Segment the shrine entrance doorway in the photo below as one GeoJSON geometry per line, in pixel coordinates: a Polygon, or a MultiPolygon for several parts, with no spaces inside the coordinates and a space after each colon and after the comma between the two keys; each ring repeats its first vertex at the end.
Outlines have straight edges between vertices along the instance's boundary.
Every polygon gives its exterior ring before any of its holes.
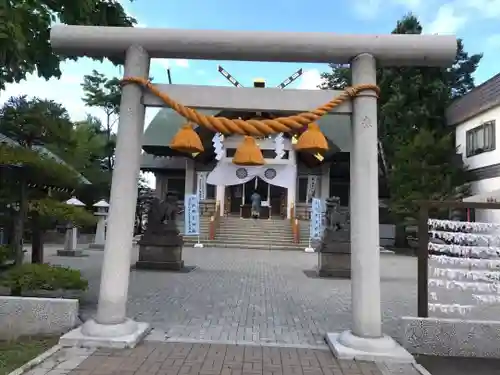
{"type": "Polygon", "coordinates": [[[249,217],[251,206],[251,196],[256,191],[261,197],[261,219],[278,218],[286,217],[287,203],[287,189],[280,186],[273,185],[257,177],[244,183],[230,186],[227,187],[226,192],[230,205],[229,213],[234,216],[238,215],[244,218],[249,217]]]}

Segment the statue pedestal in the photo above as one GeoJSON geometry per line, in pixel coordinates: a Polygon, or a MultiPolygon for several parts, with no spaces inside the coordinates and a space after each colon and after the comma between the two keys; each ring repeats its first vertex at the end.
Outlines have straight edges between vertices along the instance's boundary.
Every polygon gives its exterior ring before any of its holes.
{"type": "Polygon", "coordinates": [[[182,254],[183,240],[178,231],[172,231],[160,236],[156,235],[149,235],[145,234],[139,242],[139,259],[136,263],[136,269],[162,270],[181,271],[184,267],[184,262],[182,259],[182,254]]]}
{"type": "Polygon", "coordinates": [[[318,277],[342,278],[351,279],[351,257],[350,234],[350,227],[349,216],[347,212],[340,212],[339,197],[331,197],[326,200],[326,218],[327,226],[325,229],[318,253],[318,277]]]}
{"type": "Polygon", "coordinates": [[[330,243],[322,245],[318,254],[318,276],[322,277],[341,278],[350,279],[351,275],[351,254],[350,243],[346,242],[330,242],[330,243]]]}

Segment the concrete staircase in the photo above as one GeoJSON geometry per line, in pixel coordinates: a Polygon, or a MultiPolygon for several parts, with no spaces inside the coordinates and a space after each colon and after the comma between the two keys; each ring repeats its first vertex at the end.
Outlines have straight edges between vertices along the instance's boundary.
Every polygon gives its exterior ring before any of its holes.
{"type": "MultiPolygon", "coordinates": [[[[229,216],[230,217],[221,217],[218,229],[214,240],[208,240],[209,226],[209,217],[206,221],[205,227],[202,226],[202,234],[201,241],[205,247],[215,247],[266,250],[298,250],[303,251],[304,247],[303,244],[294,244],[292,234],[290,221],[279,218],[268,220],[243,219],[229,216]]],[[[185,246],[193,246],[196,242],[196,238],[185,237],[185,246]]]]}
{"type": "MultiPolygon", "coordinates": [[[[200,216],[200,242],[204,244],[206,243],[209,237],[210,225],[210,216],[200,216]]],[[[184,221],[179,219],[178,224],[178,228],[180,233],[184,239],[184,246],[188,247],[192,247],[196,244],[198,239],[197,236],[184,236],[184,221]]],[[[204,245],[207,246],[209,245],[204,245]]]]}
{"type": "MultiPolygon", "coordinates": [[[[300,238],[300,242],[297,244],[293,242],[292,230],[290,220],[278,218],[257,220],[253,219],[244,219],[234,216],[221,217],[214,241],[209,239],[210,225],[210,216],[200,216],[200,241],[206,247],[216,247],[250,249],[279,250],[297,250],[302,251],[309,245],[310,225],[310,220],[299,220],[300,238]]],[[[197,236],[184,236],[184,243],[186,247],[193,247],[197,242],[197,236]]],[[[179,232],[182,234],[184,230],[184,221],[178,221],[179,232]]],[[[339,211],[344,212],[348,212],[348,207],[340,207],[339,211]]],[[[314,248],[318,241],[314,241],[312,245],[314,248]]]]}

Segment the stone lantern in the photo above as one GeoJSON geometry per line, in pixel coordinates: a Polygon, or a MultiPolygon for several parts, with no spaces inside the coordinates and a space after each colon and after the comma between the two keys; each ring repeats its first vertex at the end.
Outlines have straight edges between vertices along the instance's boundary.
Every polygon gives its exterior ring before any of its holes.
{"type": "Polygon", "coordinates": [[[105,200],[101,200],[94,204],[95,211],[94,215],[96,216],[98,220],[96,230],[94,241],[89,247],[93,249],[98,249],[103,250],[105,245],[106,233],[106,222],[110,205],[105,200]]]}
{"type": "MultiPolygon", "coordinates": [[[[62,256],[67,256],[78,257],[83,256],[83,252],[81,249],[77,249],[78,229],[73,222],[68,222],[66,226],[65,240],[64,245],[64,250],[57,250],[57,255],[62,256]]],[[[79,207],[83,207],[86,205],[75,197],[73,197],[65,202],[65,203],[72,206],[79,207]]]]}

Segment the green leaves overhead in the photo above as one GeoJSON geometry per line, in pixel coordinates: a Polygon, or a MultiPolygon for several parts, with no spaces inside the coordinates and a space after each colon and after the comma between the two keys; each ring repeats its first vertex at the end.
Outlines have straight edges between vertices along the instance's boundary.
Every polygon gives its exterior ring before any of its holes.
{"type": "MultiPolygon", "coordinates": [[[[4,0],[0,14],[0,90],[5,88],[6,84],[20,81],[26,78],[28,74],[36,73],[42,78],[60,77],[61,73],[59,68],[60,64],[65,58],[54,54],[50,46],[50,26],[56,22],[78,25],[117,26],[132,27],[137,21],[128,16],[120,3],[112,0],[4,0]]],[[[114,63],[122,62],[115,59],[114,63]]]]}
{"type": "Polygon", "coordinates": [[[117,114],[119,108],[121,97],[121,89],[120,80],[116,77],[109,79],[103,74],[95,70],[93,70],[91,75],[85,75],[82,85],[84,96],[83,100],[86,105],[90,107],[97,107],[101,108],[105,111],[106,115],[117,114]]]}

